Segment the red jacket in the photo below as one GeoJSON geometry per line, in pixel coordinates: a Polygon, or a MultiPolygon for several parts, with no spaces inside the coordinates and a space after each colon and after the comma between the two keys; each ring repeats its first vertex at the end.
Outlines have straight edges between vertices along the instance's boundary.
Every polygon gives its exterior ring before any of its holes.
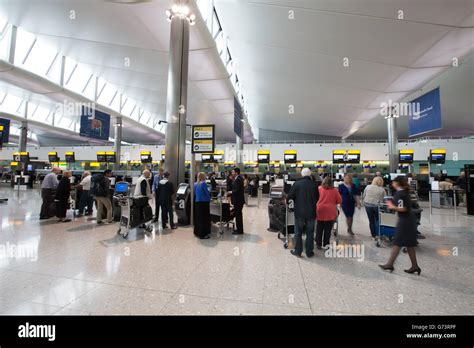
{"type": "Polygon", "coordinates": [[[317,221],[335,221],[337,217],[337,205],[342,203],[342,199],[337,189],[335,188],[326,189],[319,185],[319,198],[316,209],[317,217],[317,221]]]}

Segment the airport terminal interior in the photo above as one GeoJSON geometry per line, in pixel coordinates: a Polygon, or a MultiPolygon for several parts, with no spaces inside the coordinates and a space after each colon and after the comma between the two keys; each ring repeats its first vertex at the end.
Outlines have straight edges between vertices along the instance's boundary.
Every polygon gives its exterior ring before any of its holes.
{"type": "Polygon", "coordinates": [[[474,2],[470,0],[333,0],[0,0],[0,315],[446,315],[474,315],[474,2]]]}

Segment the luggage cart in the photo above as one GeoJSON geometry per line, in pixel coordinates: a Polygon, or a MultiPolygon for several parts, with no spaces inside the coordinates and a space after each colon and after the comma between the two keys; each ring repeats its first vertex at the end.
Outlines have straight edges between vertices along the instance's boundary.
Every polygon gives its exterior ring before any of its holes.
{"type": "MultiPolygon", "coordinates": [[[[289,226],[293,226],[293,229],[295,224],[293,210],[290,206],[291,202],[290,204],[286,203],[285,206],[285,225],[284,229],[285,233],[285,237],[284,248],[288,250],[290,237],[289,226]]],[[[281,239],[281,232],[278,232],[278,238],[281,239]]]]}
{"type": "Polygon", "coordinates": [[[392,211],[388,208],[387,204],[383,203],[379,203],[378,206],[379,225],[378,226],[378,237],[376,242],[376,246],[380,248],[383,244],[383,240],[385,236],[391,241],[395,233],[395,229],[397,222],[397,217],[396,212],[392,211]]]}
{"type": "MultiPolygon", "coordinates": [[[[151,233],[153,231],[153,227],[152,223],[153,217],[152,211],[150,206],[144,206],[137,203],[142,198],[135,199],[129,195],[129,183],[126,182],[116,183],[114,198],[117,200],[118,204],[121,208],[120,225],[117,234],[121,235],[123,238],[127,238],[131,229],[142,227],[147,233],[151,233]]],[[[143,200],[148,200],[148,198],[144,196],[143,200]]]]}
{"type": "Polygon", "coordinates": [[[332,228],[332,233],[330,233],[334,236],[336,244],[337,246],[339,243],[339,233],[338,235],[339,220],[340,212],[338,208],[336,208],[337,210],[337,216],[332,228]]]}
{"type": "Polygon", "coordinates": [[[219,232],[222,236],[224,233],[224,225],[228,230],[231,223],[234,228],[234,221],[235,216],[234,211],[231,207],[230,203],[225,201],[226,193],[226,188],[223,186],[218,186],[218,194],[216,198],[211,200],[210,205],[210,213],[211,221],[219,226],[219,232]]]}

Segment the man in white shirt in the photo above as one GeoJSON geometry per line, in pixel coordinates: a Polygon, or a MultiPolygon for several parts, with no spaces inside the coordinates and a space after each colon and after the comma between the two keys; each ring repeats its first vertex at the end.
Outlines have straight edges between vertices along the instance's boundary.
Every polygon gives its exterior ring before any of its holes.
{"type": "Polygon", "coordinates": [[[80,201],[78,206],[79,212],[78,216],[82,216],[84,213],[86,207],[87,207],[87,211],[85,215],[87,216],[92,215],[93,209],[93,199],[91,195],[90,196],[91,183],[91,179],[92,177],[90,172],[88,171],[84,171],[82,179],[79,185],[83,188],[82,189],[80,201]]]}

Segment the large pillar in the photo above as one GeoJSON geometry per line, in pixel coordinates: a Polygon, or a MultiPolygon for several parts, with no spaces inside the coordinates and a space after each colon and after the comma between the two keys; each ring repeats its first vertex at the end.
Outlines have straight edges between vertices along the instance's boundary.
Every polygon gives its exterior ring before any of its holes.
{"type": "Polygon", "coordinates": [[[397,121],[397,117],[391,114],[387,119],[388,138],[389,156],[389,167],[391,173],[396,173],[398,169],[399,162],[398,145],[398,136],[397,121]]]}
{"type": "Polygon", "coordinates": [[[114,130],[115,134],[114,141],[114,150],[116,153],[116,158],[115,169],[118,169],[119,167],[121,157],[121,153],[122,133],[122,117],[116,117],[116,121],[114,130]]]}
{"type": "Polygon", "coordinates": [[[189,33],[190,21],[188,17],[189,13],[183,12],[184,6],[188,5],[188,1],[179,1],[180,6],[174,6],[170,13],[171,27],[169,57],[168,82],[167,93],[167,107],[166,116],[167,118],[165,154],[166,152],[165,169],[171,173],[170,180],[177,188],[178,183],[184,183],[185,171],[186,129],[187,95],[188,73],[189,41],[189,33]]]}
{"type": "Polygon", "coordinates": [[[243,162],[243,142],[241,138],[237,135],[236,136],[236,165],[240,167],[243,162]]]}
{"type": "Polygon", "coordinates": [[[26,152],[27,148],[27,142],[28,126],[28,122],[26,121],[21,121],[20,129],[19,146],[19,152],[26,152]]]}

